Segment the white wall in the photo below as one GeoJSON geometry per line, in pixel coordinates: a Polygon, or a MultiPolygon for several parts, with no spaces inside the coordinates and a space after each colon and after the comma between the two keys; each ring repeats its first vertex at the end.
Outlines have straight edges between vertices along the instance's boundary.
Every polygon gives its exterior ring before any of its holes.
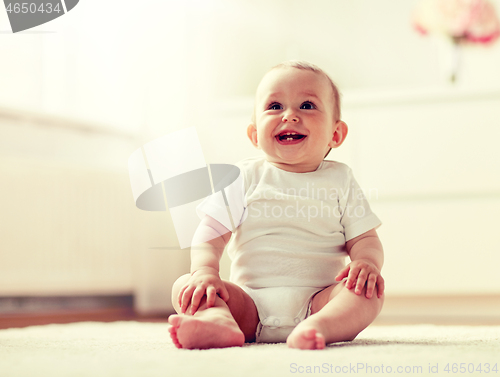
{"type": "Polygon", "coordinates": [[[500,154],[497,145],[500,135],[500,90],[458,90],[450,89],[392,93],[393,96],[371,98],[367,96],[362,100],[346,100],[345,119],[351,126],[350,156],[346,156],[370,197],[371,205],[384,222],[379,232],[384,245],[386,258],[384,275],[387,280],[389,294],[483,294],[500,292],[500,280],[494,278],[499,260],[499,246],[496,238],[497,214],[500,209],[500,154]]]}
{"type": "MultiPolygon", "coordinates": [[[[500,262],[489,219],[497,205],[499,189],[494,173],[498,156],[493,153],[498,135],[497,93],[500,88],[500,42],[490,48],[474,47],[464,49],[458,83],[453,87],[446,86],[440,73],[439,48],[431,39],[418,35],[410,26],[410,14],[417,0],[392,1],[388,0],[313,0],[306,3],[296,0],[255,1],[229,0],[196,1],[144,0],[141,6],[116,0],[103,2],[85,0],[65,16],[23,34],[0,33],[0,108],[20,114],[33,112],[66,118],[103,130],[113,130],[137,138],[132,150],[146,141],[184,127],[195,125],[208,162],[234,162],[256,152],[246,139],[245,132],[252,109],[252,97],[259,80],[269,67],[285,59],[307,59],[319,65],[329,72],[345,94],[345,117],[351,127],[347,143],[332,157],[353,164],[359,181],[380,191],[380,199],[372,204],[385,222],[380,230],[387,251],[386,274],[395,283],[388,289],[394,293],[462,293],[468,289],[475,292],[500,291],[500,287],[490,282],[491,270],[480,277],[464,276],[472,265],[478,271],[486,260],[489,269],[500,262]],[[411,272],[401,266],[417,266],[416,252],[425,248],[427,256],[440,255],[426,268],[425,283],[415,284],[423,267],[411,272]],[[443,214],[448,209],[450,222],[442,224],[443,233],[439,233],[425,221],[428,206],[443,214]],[[457,227],[463,210],[478,220],[470,225],[469,237],[459,242],[457,227]],[[458,258],[445,270],[446,281],[436,280],[442,270],[437,267],[449,262],[448,254],[438,254],[443,249],[457,249],[458,258]],[[403,242],[412,235],[409,228],[419,233],[418,242],[403,242]],[[469,262],[469,249],[480,249],[469,262]]],[[[77,154],[86,143],[72,138],[71,146],[53,143],[51,148],[37,148],[38,132],[27,130],[23,138],[11,137],[3,140],[0,157],[8,160],[13,153],[29,158],[48,158],[56,161],[101,164],[124,171],[125,167],[110,153],[86,161],[77,154]]],[[[0,12],[0,30],[9,30],[7,14],[0,12]]],[[[496,7],[500,10],[500,0],[494,0],[496,7]]]]}

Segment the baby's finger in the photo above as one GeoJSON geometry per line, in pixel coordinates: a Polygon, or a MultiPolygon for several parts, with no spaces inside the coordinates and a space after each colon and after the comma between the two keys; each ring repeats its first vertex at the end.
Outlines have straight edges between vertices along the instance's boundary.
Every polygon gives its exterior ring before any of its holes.
{"type": "Polygon", "coordinates": [[[336,281],[340,281],[344,278],[348,276],[348,274],[350,267],[351,266],[347,265],[340,271],[339,272],[335,278],[336,281]]]}
{"type": "Polygon", "coordinates": [[[202,298],[205,294],[205,290],[202,286],[198,286],[193,293],[191,300],[191,307],[190,312],[192,316],[195,312],[196,312],[198,308],[202,298]]]}
{"type": "Polygon", "coordinates": [[[367,278],[367,273],[363,270],[362,269],[357,278],[357,280],[355,289],[355,293],[359,295],[361,292],[366,282],[367,278]]]}
{"type": "Polygon", "coordinates": [[[182,306],[183,298],[184,293],[189,286],[189,284],[185,284],[187,285],[183,286],[179,292],[178,297],[178,303],[180,307],[182,306]]]}
{"type": "Polygon", "coordinates": [[[376,277],[372,274],[370,274],[367,281],[366,298],[371,298],[376,285],[376,277]]]}
{"type": "Polygon", "coordinates": [[[206,288],[207,302],[207,308],[213,307],[215,303],[216,295],[216,291],[215,287],[211,286],[210,286],[206,288]]]}
{"type": "Polygon", "coordinates": [[[220,289],[219,290],[219,295],[223,301],[227,302],[229,299],[229,294],[226,288],[224,283],[222,283],[222,285],[220,289]]]}
{"type": "Polygon", "coordinates": [[[191,300],[193,291],[194,291],[194,287],[190,286],[187,286],[182,295],[181,302],[181,313],[185,313],[189,304],[191,300]]]}
{"type": "Polygon", "coordinates": [[[383,294],[385,289],[385,282],[383,278],[379,275],[377,279],[378,296],[379,298],[382,297],[383,294]]]}
{"type": "Polygon", "coordinates": [[[355,283],[358,278],[358,275],[360,271],[360,269],[355,267],[356,268],[351,268],[348,275],[346,283],[346,288],[350,289],[354,287],[355,283]]]}

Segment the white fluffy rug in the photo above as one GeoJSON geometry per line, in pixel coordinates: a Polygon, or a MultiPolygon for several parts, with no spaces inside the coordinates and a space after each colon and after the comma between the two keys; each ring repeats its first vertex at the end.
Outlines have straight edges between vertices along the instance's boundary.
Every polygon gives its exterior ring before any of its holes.
{"type": "Polygon", "coordinates": [[[488,327],[455,327],[424,325],[402,326],[372,326],[364,330],[354,342],[331,344],[323,351],[305,351],[288,349],[285,344],[250,344],[237,348],[202,350],[177,350],[170,341],[166,323],[117,322],[111,323],[89,322],[71,324],[36,326],[26,328],[0,330],[0,377],[69,376],[102,377],[155,376],[169,377],[194,376],[253,376],[338,375],[345,374],[370,375],[390,373],[428,375],[430,367],[440,375],[500,375],[500,326],[488,327]],[[490,373],[486,374],[486,363],[489,363],[490,373]],[[492,370],[497,363],[497,374],[492,370]],[[477,372],[480,364],[483,372],[477,372]],[[448,364],[449,374],[445,369],[448,364]]]}

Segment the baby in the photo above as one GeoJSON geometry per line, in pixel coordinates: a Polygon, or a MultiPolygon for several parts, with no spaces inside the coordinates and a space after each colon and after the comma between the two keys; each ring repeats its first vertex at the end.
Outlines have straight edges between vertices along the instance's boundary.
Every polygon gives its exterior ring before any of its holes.
{"type": "Polygon", "coordinates": [[[237,191],[228,194],[232,218],[241,219],[233,231],[210,200],[203,202],[198,209],[204,215],[195,236],[201,243],[191,249],[191,273],[180,277],[174,284],[172,292],[173,305],[178,314],[169,317],[171,339],[178,348],[198,349],[240,346],[247,342],[286,342],[290,348],[309,349],[323,349],[327,343],[352,340],[377,317],[383,305],[384,281],[380,273],[383,262],[383,250],[375,229],[382,223],[372,212],[350,169],[342,163],[324,160],[331,149],[339,147],[347,137],[347,126],[340,118],[340,105],[338,89],[326,73],[312,64],[292,61],[283,63],[271,69],[264,77],[258,86],[252,123],[248,126],[247,134],[253,145],[264,152],[264,157],[246,159],[239,163],[242,179],[240,200],[237,191]],[[230,282],[219,278],[219,261],[225,247],[232,261],[230,282]],[[344,260],[348,254],[351,262],[345,267],[344,260]]]}

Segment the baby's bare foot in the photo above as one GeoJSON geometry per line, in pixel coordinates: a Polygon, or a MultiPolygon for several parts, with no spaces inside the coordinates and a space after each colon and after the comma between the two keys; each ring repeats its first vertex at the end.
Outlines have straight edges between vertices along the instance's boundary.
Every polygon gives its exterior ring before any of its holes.
{"type": "Polygon", "coordinates": [[[301,323],[294,329],[287,339],[287,344],[289,348],[294,348],[311,350],[316,349],[324,349],[326,345],[324,336],[313,326],[309,324],[305,323],[301,323]]]}
{"type": "Polygon", "coordinates": [[[223,314],[204,312],[197,316],[185,315],[171,315],[167,321],[172,325],[169,329],[170,335],[174,344],[177,348],[196,349],[221,348],[237,346],[242,346],[244,343],[244,335],[234,320],[223,314]]]}

